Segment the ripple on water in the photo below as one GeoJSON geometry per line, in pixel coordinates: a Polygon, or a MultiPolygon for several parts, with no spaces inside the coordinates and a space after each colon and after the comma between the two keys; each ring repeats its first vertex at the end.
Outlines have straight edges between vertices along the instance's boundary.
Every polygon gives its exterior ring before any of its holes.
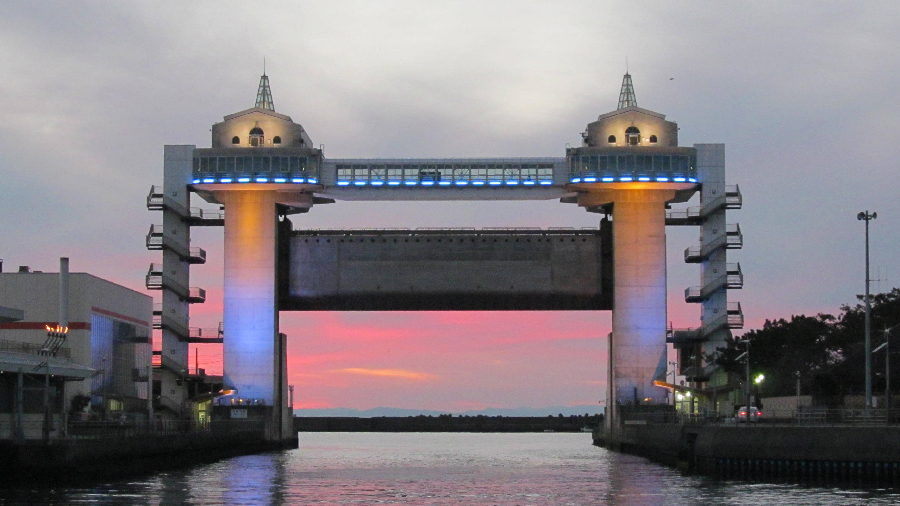
{"type": "Polygon", "coordinates": [[[89,487],[72,487],[41,490],[15,489],[0,491],[0,506],[24,504],[71,505],[267,505],[494,505],[498,506],[599,505],[619,506],[794,505],[863,505],[900,503],[900,494],[890,490],[846,490],[778,484],[752,484],[682,476],[675,471],[637,457],[613,453],[590,445],[590,434],[324,433],[302,433],[298,450],[240,457],[180,471],[162,473],[143,479],[102,484],[89,487]]]}

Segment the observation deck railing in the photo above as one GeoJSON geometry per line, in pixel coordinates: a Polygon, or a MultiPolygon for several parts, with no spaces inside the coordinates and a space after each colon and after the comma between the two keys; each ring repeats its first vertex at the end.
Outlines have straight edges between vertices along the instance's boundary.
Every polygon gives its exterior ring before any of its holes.
{"type": "Polygon", "coordinates": [[[232,154],[218,152],[204,153],[195,153],[192,170],[192,184],[268,183],[285,184],[318,184],[319,177],[317,156],[301,156],[284,151],[280,148],[241,150],[232,154]]]}
{"type": "Polygon", "coordinates": [[[614,154],[586,153],[570,157],[570,171],[568,180],[572,183],[654,182],[697,183],[696,156],[685,154],[655,153],[618,153],[614,154]]]}

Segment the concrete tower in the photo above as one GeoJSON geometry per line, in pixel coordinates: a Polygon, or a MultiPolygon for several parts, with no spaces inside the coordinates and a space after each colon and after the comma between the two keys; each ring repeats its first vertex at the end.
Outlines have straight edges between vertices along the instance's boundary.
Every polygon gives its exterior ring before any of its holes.
{"type": "Polygon", "coordinates": [[[638,107],[630,74],[624,74],[618,110],[603,115],[587,126],[582,147],[566,150],[572,176],[568,188],[578,191],[577,204],[590,210],[611,214],[613,219],[614,275],[613,327],[610,342],[609,391],[607,397],[607,418],[613,424],[620,419],[622,409],[641,409],[636,406],[666,404],[667,390],[652,384],[658,364],[666,349],[667,314],[666,309],[666,263],[665,212],[668,203],[686,201],[697,190],[696,153],[694,148],[678,147],[676,123],[665,120],[664,115],[638,107]]]}
{"type": "Polygon", "coordinates": [[[233,392],[225,401],[238,406],[281,407],[286,400],[283,370],[284,337],[278,331],[277,274],[277,228],[279,216],[308,210],[313,201],[312,191],[319,189],[317,177],[321,151],[312,147],[312,142],[301,125],[293,122],[289,116],[275,112],[268,77],[262,75],[254,107],[226,116],[223,121],[212,126],[211,148],[194,150],[195,172],[220,176],[194,180],[195,189],[205,200],[224,205],[224,325],[226,336],[224,340],[224,385],[233,392]]]}

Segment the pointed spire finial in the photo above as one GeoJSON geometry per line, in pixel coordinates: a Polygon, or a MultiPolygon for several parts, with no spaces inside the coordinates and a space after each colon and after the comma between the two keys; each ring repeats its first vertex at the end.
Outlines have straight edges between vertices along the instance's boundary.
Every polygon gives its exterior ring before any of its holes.
{"type": "Polygon", "coordinates": [[[630,74],[626,70],[626,74],[624,75],[617,109],[621,109],[632,106],[637,106],[636,98],[630,74]]]}
{"type": "Polygon", "coordinates": [[[260,79],[256,100],[255,107],[275,111],[270,87],[268,77],[265,73],[265,68],[264,72],[260,79]]]}

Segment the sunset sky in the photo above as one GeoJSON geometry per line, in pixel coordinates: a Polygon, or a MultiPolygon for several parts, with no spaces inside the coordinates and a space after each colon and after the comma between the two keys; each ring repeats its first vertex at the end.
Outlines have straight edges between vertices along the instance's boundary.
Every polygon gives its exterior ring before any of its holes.
{"type": "MultiPolygon", "coordinates": [[[[579,145],[586,124],[615,108],[627,58],[639,105],[679,123],[679,144],[725,142],[729,184],[740,184],[745,208],[729,215],[744,230],[745,248],[728,255],[743,266],[746,288],[729,296],[742,303],[749,330],[769,318],[836,310],[864,290],[863,224],[855,218],[860,210],[878,211],[871,232],[873,290],[900,286],[900,141],[900,42],[899,2],[665,2],[391,1],[265,2],[38,2],[7,0],[0,4],[0,254],[8,271],[22,265],[55,272],[60,256],[70,256],[72,271],[88,272],[143,292],[146,267],[161,256],[143,248],[147,229],[162,217],[145,209],[149,186],[161,183],[164,144],[210,145],[210,126],[225,115],[252,107],[264,57],[277,111],[302,124],[328,157],[467,157],[563,156],[566,144],[579,145]]],[[[281,313],[281,330],[289,335],[290,371],[297,407],[395,407],[456,411],[494,407],[594,404],[603,397],[609,312],[481,313],[281,313]]],[[[597,226],[599,216],[556,201],[517,203],[340,203],[320,206],[292,219],[298,228],[406,227],[597,226]]],[[[697,228],[668,229],[669,317],[676,327],[699,325],[699,307],[683,303],[683,288],[699,284],[699,268],[682,263],[682,250],[698,242],[697,228]]],[[[192,326],[215,327],[222,316],[222,229],[194,230],[193,244],[208,250],[208,264],[192,268],[192,285],[208,289],[208,303],[192,307],[192,326]]],[[[221,370],[221,348],[207,345],[200,353],[201,367],[221,370]]]]}

